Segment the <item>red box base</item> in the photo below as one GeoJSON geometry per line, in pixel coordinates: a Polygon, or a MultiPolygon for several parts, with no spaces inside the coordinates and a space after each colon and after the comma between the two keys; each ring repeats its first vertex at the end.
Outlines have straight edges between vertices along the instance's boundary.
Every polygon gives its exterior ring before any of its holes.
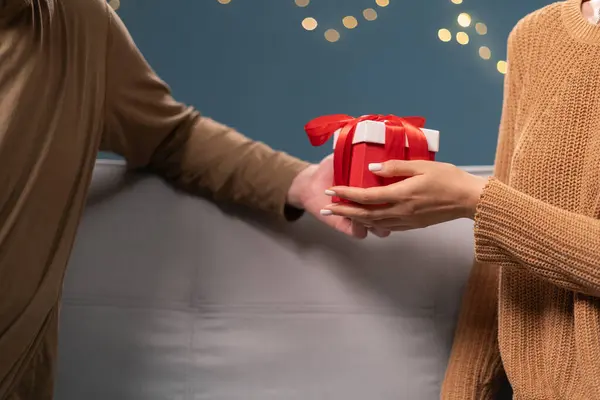
{"type": "MultiPolygon", "coordinates": [[[[373,187],[386,186],[401,181],[407,177],[384,178],[376,175],[368,169],[369,164],[374,163],[382,163],[389,160],[386,155],[386,151],[383,144],[369,143],[357,143],[352,146],[352,156],[350,168],[350,177],[348,186],[353,187],[368,188],[373,187]]],[[[332,202],[352,203],[348,201],[334,197],[332,202]]],[[[435,152],[429,152],[429,161],[435,161],[435,152]]],[[[411,160],[410,152],[410,148],[406,148],[406,159],[411,160]]]]}

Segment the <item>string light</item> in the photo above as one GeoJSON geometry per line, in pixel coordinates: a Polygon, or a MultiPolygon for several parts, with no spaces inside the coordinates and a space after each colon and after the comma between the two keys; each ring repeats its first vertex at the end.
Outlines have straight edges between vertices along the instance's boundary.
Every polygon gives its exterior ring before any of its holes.
{"type": "Polygon", "coordinates": [[[310,31],[311,31],[317,28],[318,25],[317,20],[311,17],[307,17],[302,21],[302,25],[305,30],[310,31]]]}
{"type": "MultiPolygon", "coordinates": [[[[462,12],[457,16],[457,21],[460,26],[464,28],[470,28],[474,22],[470,14],[466,12],[462,12]]],[[[456,32],[455,38],[457,43],[464,46],[468,44],[471,39],[466,31],[456,32]]],[[[484,60],[490,60],[492,57],[492,50],[487,46],[483,45],[478,48],[479,57],[484,60]]],[[[443,28],[438,30],[438,37],[441,42],[450,42],[452,38],[452,33],[447,29],[443,28]]],[[[483,36],[488,33],[488,28],[484,22],[477,22],[474,26],[474,30],[478,35],[483,36]]],[[[497,71],[503,74],[507,74],[507,62],[504,60],[499,60],[496,64],[497,71]]],[[[463,3],[463,0],[449,0],[454,4],[458,5],[463,3]]]]}
{"type": "Polygon", "coordinates": [[[345,28],[346,27],[348,29],[353,29],[357,27],[358,23],[357,19],[355,17],[351,16],[347,16],[343,18],[342,22],[345,28]]]}
{"type": "Polygon", "coordinates": [[[467,33],[463,32],[458,32],[456,35],[456,39],[459,44],[464,45],[468,44],[469,42],[469,37],[467,33]]]}
{"type": "Polygon", "coordinates": [[[507,70],[507,62],[503,60],[497,62],[497,70],[502,74],[506,74],[507,70]]]}
{"type": "MultiPolygon", "coordinates": [[[[355,16],[349,15],[342,18],[342,24],[346,29],[351,30],[358,27],[359,23],[358,19],[355,16]]],[[[332,28],[325,30],[324,35],[326,40],[333,43],[339,41],[341,37],[340,32],[337,30],[332,28]]],[[[316,19],[312,17],[308,17],[303,19],[301,24],[304,29],[308,31],[314,31],[318,26],[316,19]]],[[[372,8],[367,8],[362,11],[362,15],[366,21],[373,21],[377,19],[378,15],[376,10],[372,8]]],[[[297,7],[306,7],[311,4],[311,0],[293,0],[297,7]]],[[[378,7],[386,7],[390,5],[390,0],[374,0],[378,7]]],[[[229,3],[232,0],[218,0],[216,1],[229,3]]]]}
{"type": "Polygon", "coordinates": [[[491,51],[487,46],[483,46],[479,48],[479,55],[481,58],[485,60],[489,60],[491,57],[491,51]]]}
{"type": "Polygon", "coordinates": [[[325,33],[324,35],[326,40],[330,42],[336,42],[340,39],[340,35],[338,31],[334,29],[328,29],[325,33]]]}
{"type": "Polygon", "coordinates": [[[476,32],[480,35],[484,35],[487,34],[488,27],[483,23],[479,22],[475,25],[476,32]]]}
{"type": "Polygon", "coordinates": [[[376,18],[377,20],[377,13],[374,9],[370,8],[368,8],[363,11],[363,17],[368,21],[374,21],[376,18]]]}
{"type": "Polygon", "coordinates": [[[470,26],[472,21],[471,16],[467,13],[460,13],[457,19],[459,25],[465,28],[470,26]]]}
{"type": "Polygon", "coordinates": [[[117,10],[120,8],[120,0],[110,0],[109,2],[109,6],[114,10],[116,11],[117,10]]]}
{"type": "MultiPolygon", "coordinates": [[[[471,16],[467,12],[463,12],[458,15],[457,20],[458,24],[464,28],[470,27],[473,21],[471,16]]],[[[335,29],[328,29],[324,32],[324,36],[327,41],[333,43],[339,41],[341,37],[340,33],[335,29]]],[[[307,17],[302,22],[302,27],[308,31],[313,31],[318,27],[318,23],[314,17],[307,17]]],[[[342,19],[342,23],[345,28],[350,30],[355,29],[358,25],[358,20],[353,16],[347,16],[342,19]]],[[[438,30],[438,37],[441,42],[450,42],[452,39],[452,34],[446,27],[438,30]]],[[[361,12],[366,21],[375,21],[378,17],[377,12],[372,8],[368,8],[361,12]]],[[[467,45],[470,41],[468,33],[461,31],[456,33],[456,41],[461,45],[467,45]]],[[[480,58],[487,60],[491,59],[492,53],[489,47],[485,46],[480,46],[478,52],[480,58]]],[[[482,36],[487,34],[488,30],[487,26],[482,22],[475,23],[475,30],[477,34],[482,36]]],[[[505,75],[507,71],[507,62],[504,60],[499,60],[496,65],[498,72],[505,75]]],[[[310,0],[294,0],[297,7],[306,7],[310,5],[310,0]]],[[[390,4],[390,0],[374,0],[379,7],[386,7],[390,4]]],[[[115,10],[120,7],[120,0],[110,0],[109,5],[115,10]]],[[[462,4],[464,0],[450,0],[453,4],[458,5],[462,4]]],[[[216,0],[221,4],[230,4],[232,0],[216,0]]]]}
{"type": "Polygon", "coordinates": [[[450,31],[449,30],[444,28],[445,29],[440,29],[438,32],[438,38],[443,42],[448,42],[452,39],[452,35],[450,31]]]}

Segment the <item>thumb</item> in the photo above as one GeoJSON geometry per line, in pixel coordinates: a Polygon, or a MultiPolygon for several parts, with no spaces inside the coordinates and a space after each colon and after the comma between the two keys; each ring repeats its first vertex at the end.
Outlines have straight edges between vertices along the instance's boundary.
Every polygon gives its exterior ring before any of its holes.
{"type": "Polygon", "coordinates": [[[369,170],[378,176],[387,177],[411,177],[425,173],[430,162],[428,161],[416,160],[412,161],[396,160],[391,160],[383,163],[373,163],[368,166],[369,170]]]}

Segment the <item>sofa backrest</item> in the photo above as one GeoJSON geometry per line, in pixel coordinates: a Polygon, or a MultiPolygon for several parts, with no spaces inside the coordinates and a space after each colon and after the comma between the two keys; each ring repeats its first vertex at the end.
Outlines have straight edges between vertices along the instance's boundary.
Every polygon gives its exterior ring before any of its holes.
{"type": "Polygon", "coordinates": [[[307,217],[293,224],[281,224],[246,210],[219,207],[209,201],[178,192],[155,176],[127,175],[121,163],[104,161],[97,165],[88,202],[67,275],[61,319],[60,357],[57,400],[127,400],[190,399],[233,400],[342,399],[348,400],[437,399],[450,348],[461,294],[473,259],[472,221],[460,220],[417,231],[395,234],[390,238],[359,241],[341,236],[307,217]]]}

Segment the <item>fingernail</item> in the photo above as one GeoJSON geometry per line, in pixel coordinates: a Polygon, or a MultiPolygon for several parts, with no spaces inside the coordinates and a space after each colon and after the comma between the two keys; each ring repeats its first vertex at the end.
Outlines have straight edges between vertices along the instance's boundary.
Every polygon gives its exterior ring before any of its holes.
{"type": "Polygon", "coordinates": [[[382,164],[380,163],[372,163],[368,165],[368,169],[373,172],[376,171],[380,171],[382,168],[382,164]]]}
{"type": "Polygon", "coordinates": [[[332,190],[325,190],[325,195],[330,196],[334,196],[337,194],[332,190]]]}
{"type": "Polygon", "coordinates": [[[329,216],[333,214],[333,212],[331,210],[323,209],[319,211],[322,216],[329,216]]]}

